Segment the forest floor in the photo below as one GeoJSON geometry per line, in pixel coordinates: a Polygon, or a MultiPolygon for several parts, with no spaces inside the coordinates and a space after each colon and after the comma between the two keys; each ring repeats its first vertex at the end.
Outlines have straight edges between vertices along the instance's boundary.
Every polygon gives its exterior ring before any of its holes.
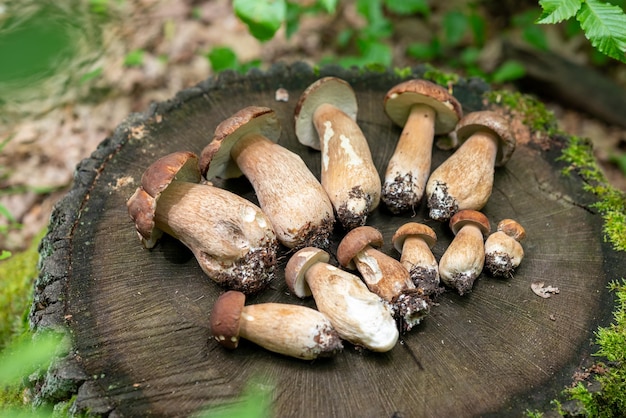
{"type": "MultiPolygon", "coordinates": [[[[73,23],[73,30],[77,31],[77,54],[64,70],[12,93],[11,100],[0,101],[0,207],[0,249],[18,251],[27,247],[30,242],[47,224],[53,205],[70,189],[76,165],[90,154],[130,113],[146,111],[150,103],[169,99],[182,89],[192,86],[212,75],[213,71],[205,54],[214,46],[226,46],[235,51],[240,62],[261,60],[261,68],[267,68],[271,63],[304,61],[313,65],[325,58],[345,54],[330,40],[343,27],[358,27],[365,24],[349,1],[334,17],[319,14],[303,17],[299,30],[288,40],[282,30],[269,42],[261,43],[251,36],[246,27],[234,16],[230,1],[129,0],[121,3],[111,17],[98,22],[95,29],[91,16],[73,23]],[[140,50],[140,62],[129,63],[128,56],[140,50]]],[[[624,129],[610,125],[569,108],[565,103],[547,102],[547,106],[557,116],[561,129],[568,133],[592,139],[597,156],[611,183],[626,191],[626,177],[610,160],[626,148],[626,133],[624,129]]],[[[428,21],[403,19],[395,22],[393,65],[397,67],[414,66],[420,63],[406,57],[405,47],[438,24],[437,12],[441,13],[444,6],[437,6],[428,21]]],[[[570,42],[555,47],[580,61],[570,42]]],[[[454,7],[454,1],[444,7],[454,7]]]]}

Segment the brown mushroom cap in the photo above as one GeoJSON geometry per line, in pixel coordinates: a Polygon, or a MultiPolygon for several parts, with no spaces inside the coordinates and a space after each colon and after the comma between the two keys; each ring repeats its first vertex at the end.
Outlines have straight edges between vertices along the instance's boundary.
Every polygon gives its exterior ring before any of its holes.
{"type": "Polygon", "coordinates": [[[495,166],[503,166],[510,158],[516,147],[516,141],[507,119],[496,112],[492,111],[477,111],[465,115],[458,123],[455,132],[456,138],[459,144],[463,142],[475,133],[481,131],[487,130],[492,132],[500,138],[495,166]]]}
{"type": "Polygon", "coordinates": [[[522,241],[526,236],[525,229],[516,221],[512,219],[504,219],[499,222],[497,226],[497,230],[502,232],[518,241],[522,241]]]}
{"type": "Polygon", "coordinates": [[[230,290],[224,293],[217,299],[212,309],[210,316],[210,326],[211,332],[215,339],[223,346],[230,349],[236,349],[239,342],[240,322],[245,302],[245,296],[242,292],[230,290]]]}
{"type": "Polygon", "coordinates": [[[369,226],[360,226],[349,231],[343,238],[338,247],[336,255],[338,262],[344,267],[354,269],[355,265],[352,261],[353,258],[368,245],[374,247],[381,247],[383,244],[383,237],[381,232],[376,228],[369,226]]]}
{"type": "Polygon", "coordinates": [[[299,142],[314,149],[319,150],[321,146],[318,134],[313,121],[313,116],[317,108],[322,104],[330,104],[336,107],[345,113],[352,119],[356,121],[358,106],[354,91],[350,85],[345,81],[336,77],[324,77],[311,84],[301,95],[296,105],[294,113],[295,121],[295,132],[299,142]]]}
{"type": "Polygon", "coordinates": [[[324,250],[314,247],[305,247],[294,253],[288,262],[285,268],[285,277],[286,283],[291,292],[298,297],[302,298],[313,295],[305,279],[305,274],[310,267],[317,263],[328,263],[330,258],[329,254],[324,250]]]}
{"type": "Polygon", "coordinates": [[[482,233],[485,238],[490,232],[490,223],[487,217],[481,212],[474,210],[466,209],[458,212],[450,219],[449,224],[451,229],[455,235],[458,233],[463,226],[470,224],[476,225],[480,229],[482,233]]]}
{"type": "Polygon", "coordinates": [[[199,183],[201,179],[198,163],[198,158],[194,153],[182,151],[172,153],[160,158],[148,167],[142,175],[141,185],[127,201],[127,209],[146,248],[152,248],[162,235],[162,231],[156,228],[154,219],[159,197],[164,190],[174,181],[183,181],[195,183],[199,183]]]}
{"type": "Polygon", "coordinates": [[[404,243],[407,237],[414,236],[419,237],[425,241],[427,245],[431,248],[435,245],[437,238],[435,231],[427,225],[414,222],[410,222],[404,224],[397,229],[392,238],[392,243],[394,247],[398,252],[402,253],[404,243]]]}
{"type": "Polygon", "coordinates": [[[274,142],[278,142],[282,129],[276,114],[270,107],[249,106],[239,111],[220,123],[215,130],[213,140],[202,150],[200,161],[200,169],[205,178],[210,179],[215,177],[228,178],[240,177],[242,173],[235,162],[231,157],[231,150],[238,140],[249,134],[259,134],[274,142]]]}
{"type": "Polygon", "coordinates": [[[463,114],[461,105],[456,98],[449,93],[448,90],[441,86],[425,80],[417,79],[413,79],[401,83],[391,88],[387,93],[384,99],[384,105],[386,113],[392,121],[400,126],[404,126],[408,118],[412,106],[418,104],[424,104],[429,106],[434,109],[436,115],[435,120],[435,134],[444,134],[452,131],[463,114]]]}

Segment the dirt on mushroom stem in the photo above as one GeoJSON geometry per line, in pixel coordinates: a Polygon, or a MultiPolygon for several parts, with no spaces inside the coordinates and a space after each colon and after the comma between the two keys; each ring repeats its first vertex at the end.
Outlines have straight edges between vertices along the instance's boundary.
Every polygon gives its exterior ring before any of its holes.
{"type": "Polygon", "coordinates": [[[485,267],[494,277],[512,278],[513,274],[514,266],[510,255],[506,253],[502,252],[494,252],[486,254],[485,260],[485,267]]]}
{"type": "Polygon", "coordinates": [[[365,225],[368,216],[372,209],[373,199],[371,195],[367,193],[359,186],[356,186],[348,192],[348,201],[341,205],[337,210],[337,217],[345,230],[351,230],[357,227],[365,225]],[[354,207],[361,207],[362,209],[357,211],[354,207]]]}
{"type": "Polygon", "coordinates": [[[398,174],[391,182],[384,182],[382,192],[381,199],[393,214],[398,214],[409,211],[415,211],[415,207],[418,205],[421,198],[414,190],[414,184],[412,172],[409,172],[402,175],[398,174]]]}
{"type": "Polygon", "coordinates": [[[416,289],[420,289],[424,295],[429,297],[430,299],[434,299],[440,295],[445,291],[445,288],[440,285],[438,271],[432,268],[427,268],[423,266],[415,265],[409,271],[410,277],[415,285],[416,289]]]}

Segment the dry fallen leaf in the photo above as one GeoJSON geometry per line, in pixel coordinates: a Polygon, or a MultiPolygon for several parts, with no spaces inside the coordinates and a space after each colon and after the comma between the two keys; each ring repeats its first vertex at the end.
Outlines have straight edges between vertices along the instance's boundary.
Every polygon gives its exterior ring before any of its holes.
{"type": "Polygon", "coordinates": [[[548,298],[552,296],[552,294],[557,294],[561,291],[556,287],[550,286],[544,287],[544,282],[540,281],[538,282],[532,282],[531,287],[532,291],[537,295],[543,298],[548,298]]]}

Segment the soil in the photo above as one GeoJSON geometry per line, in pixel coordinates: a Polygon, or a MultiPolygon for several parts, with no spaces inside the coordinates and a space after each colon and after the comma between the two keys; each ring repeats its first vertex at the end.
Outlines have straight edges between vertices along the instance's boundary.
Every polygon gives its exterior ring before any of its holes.
{"type": "MultiPolygon", "coordinates": [[[[110,2],[109,17],[98,20],[95,32],[92,17],[73,26],[74,30],[87,32],[89,43],[79,44],[77,56],[55,75],[35,82],[0,102],[0,144],[4,144],[0,157],[0,210],[0,233],[0,249],[16,251],[26,248],[33,237],[46,226],[53,206],[70,189],[76,165],[93,151],[130,113],[145,111],[151,103],[167,100],[183,89],[192,86],[214,74],[206,54],[213,46],[227,46],[235,51],[240,63],[259,59],[264,70],[273,63],[304,61],[314,65],[329,57],[350,54],[350,50],[338,48],[334,40],[343,28],[361,28],[365,23],[356,11],[353,2],[344,2],[335,16],[308,15],[301,20],[299,30],[288,40],[283,29],[269,42],[261,43],[251,36],[246,27],[234,16],[230,1],[129,0],[122,2],[110,2]],[[124,62],[130,52],[143,50],[142,62],[134,67],[124,62]]],[[[626,192],[626,177],[610,159],[626,149],[626,131],[571,109],[559,102],[547,102],[565,132],[592,139],[597,157],[612,184],[626,192]]],[[[409,59],[404,52],[407,45],[419,39],[428,40],[434,25],[440,25],[441,14],[463,2],[454,1],[433,7],[430,19],[398,18],[394,23],[394,66],[401,67],[421,64],[409,59]]],[[[584,60],[579,51],[580,39],[564,41],[551,34],[551,48],[580,62],[584,60]]],[[[498,57],[486,55],[484,60],[486,67],[498,57]]],[[[626,79],[623,70],[611,76],[618,80],[626,79]]],[[[434,62],[435,66],[446,70],[445,62],[434,62]]],[[[0,9],[0,24],[2,19],[6,9],[0,9]]],[[[76,38],[83,39],[85,32],[76,38]]]]}

